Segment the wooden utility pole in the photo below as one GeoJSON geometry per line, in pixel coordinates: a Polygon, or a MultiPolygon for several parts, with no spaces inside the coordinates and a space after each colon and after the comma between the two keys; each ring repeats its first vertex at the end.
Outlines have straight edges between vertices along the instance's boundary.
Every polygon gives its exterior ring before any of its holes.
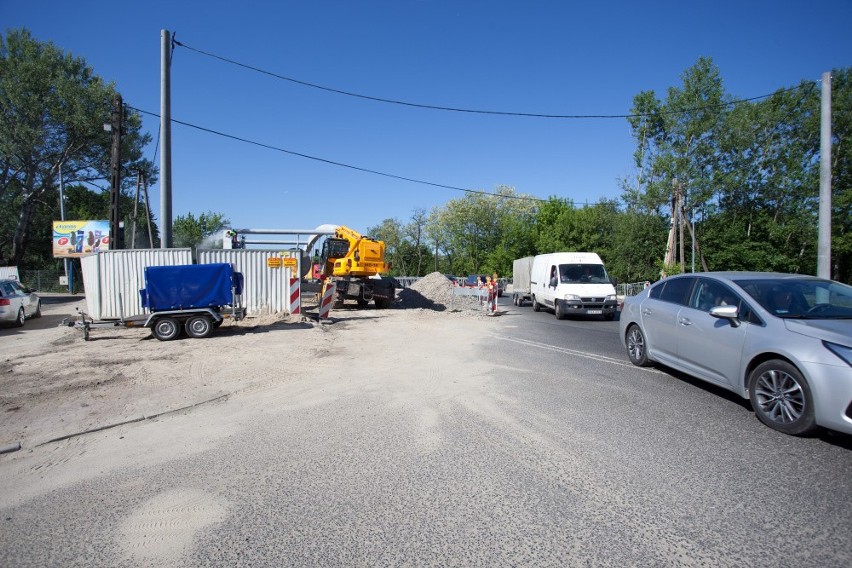
{"type": "Polygon", "coordinates": [[[110,124],[112,137],[111,160],[110,218],[110,230],[109,249],[114,250],[121,248],[120,237],[120,223],[119,206],[121,157],[120,153],[123,118],[123,103],[121,95],[116,92],[113,102],[113,107],[110,124]]]}
{"type": "Polygon", "coordinates": [[[698,253],[703,271],[709,271],[706,261],[700,250],[700,246],[694,226],[686,213],[684,194],[684,187],[675,180],[673,184],[673,189],[671,205],[671,224],[663,263],[665,267],[673,266],[679,262],[681,273],[685,272],[685,241],[684,226],[688,229],[694,245],[694,255],[698,253]]]}
{"type": "Polygon", "coordinates": [[[148,248],[154,248],[152,233],[149,197],[147,187],[147,178],[142,171],[137,171],[137,184],[131,228],[131,249],[136,249],[135,243],[137,230],[138,210],[140,200],[140,189],[144,194],[144,205],[147,223],[148,240],[148,248]]]}

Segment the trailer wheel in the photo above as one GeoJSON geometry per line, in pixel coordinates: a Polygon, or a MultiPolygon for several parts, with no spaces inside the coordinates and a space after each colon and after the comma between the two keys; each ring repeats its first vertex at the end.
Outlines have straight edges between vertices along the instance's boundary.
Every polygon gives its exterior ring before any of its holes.
{"type": "Polygon", "coordinates": [[[167,317],[156,320],[152,328],[152,333],[154,337],[161,341],[167,341],[175,339],[180,334],[180,326],[177,320],[169,317],[167,317]]]}
{"type": "Polygon", "coordinates": [[[194,338],[205,338],[211,335],[213,329],[213,325],[210,317],[205,315],[197,315],[188,319],[185,324],[185,329],[188,336],[194,338]]]}

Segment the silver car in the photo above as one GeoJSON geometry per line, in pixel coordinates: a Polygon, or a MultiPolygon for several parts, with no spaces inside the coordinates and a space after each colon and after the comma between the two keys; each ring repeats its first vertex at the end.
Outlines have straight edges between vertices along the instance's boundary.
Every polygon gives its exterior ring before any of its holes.
{"type": "Polygon", "coordinates": [[[0,322],[13,323],[18,326],[23,326],[26,319],[40,317],[41,313],[41,300],[36,294],[20,285],[16,280],[6,279],[0,281],[0,322]]]}
{"type": "Polygon", "coordinates": [[[678,275],[661,280],[638,295],[625,299],[620,321],[620,337],[634,365],[644,366],[657,362],[730,390],[750,400],[757,417],[768,426],[790,435],[806,435],[821,426],[852,435],[852,286],[811,276],[756,272],[715,272],[678,275]]]}

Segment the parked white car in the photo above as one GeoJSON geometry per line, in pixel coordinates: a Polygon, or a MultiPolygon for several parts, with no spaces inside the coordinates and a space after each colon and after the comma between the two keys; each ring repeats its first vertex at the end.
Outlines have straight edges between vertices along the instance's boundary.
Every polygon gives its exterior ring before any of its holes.
{"type": "Polygon", "coordinates": [[[8,279],[0,280],[0,322],[12,323],[18,326],[23,326],[26,319],[40,317],[41,313],[41,299],[32,291],[21,286],[17,281],[8,279]]]}

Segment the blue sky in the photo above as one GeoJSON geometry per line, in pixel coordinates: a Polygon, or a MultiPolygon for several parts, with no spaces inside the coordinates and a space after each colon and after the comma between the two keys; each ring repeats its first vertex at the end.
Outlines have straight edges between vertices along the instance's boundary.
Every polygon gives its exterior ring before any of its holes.
{"type": "MultiPolygon", "coordinates": [[[[636,93],[653,89],[661,98],[702,55],[713,58],[728,93],[737,98],[755,97],[808,80],[818,81],[822,72],[852,64],[852,0],[595,2],[470,0],[330,0],[259,2],[143,2],[0,0],[1,29],[27,27],[35,37],[86,59],[98,75],[116,84],[127,105],[160,114],[160,29],[169,29],[182,44],[298,80],[369,96],[437,106],[540,114],[627,115],[636,93]]],[[[309,88],[243,69],[177,46],[172,64],[172,111],[174,119],[317,158],[427,182],[489,192],[503,184],[539,198],[554,196],[590,203],[620,196],[619,179],[633,176],[632,155],[635,145],[626,119],[548,119],[447,112],[381,103],[309,88]]],[[[239,142],[175,124],[172,131],[173,216],[211,211],[225,214],[236,228],[311,228],[324,223],[344,224],[363,232],[390,217],[408,222],[414,209],[428,210],[464,196],[463,192],[366,173],[239,142]]],[[[156,141],[159,119],[146,115],[144,126],[156,141]]],[[[159,185],[151,187],[151,204],[159,218],[159,185]]]]}

